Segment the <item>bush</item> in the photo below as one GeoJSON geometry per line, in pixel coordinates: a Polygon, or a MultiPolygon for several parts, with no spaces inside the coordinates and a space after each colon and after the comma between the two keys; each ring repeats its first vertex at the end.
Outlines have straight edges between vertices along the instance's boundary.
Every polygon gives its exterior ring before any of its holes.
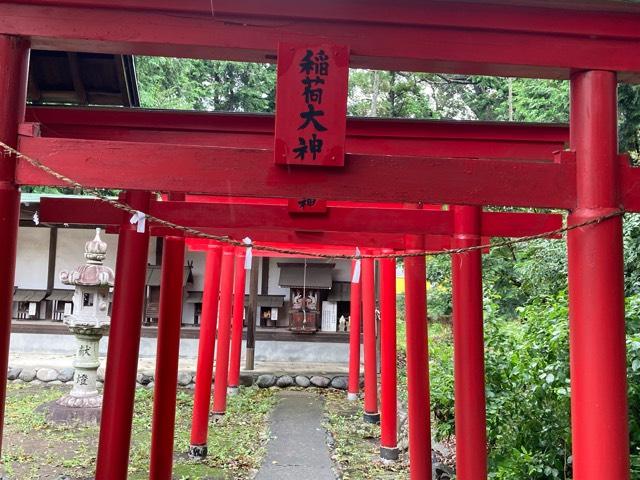
{"type": "MultiPolygon", "coordinates": [[[[569,355],[567,297],[564,291],[557,295],[542,297],[517,310],[518,318],[514,320],[495,314],[500,308],[493,298],[485,298],[485,317],[487,421],[490,478],[497,480],[545,480],[559,478],[572,479],[571,462],[569,355]]],[[[453,395],[452,338],[443,329],[448,327],[439,325],[440,330],[431,331],[431,396],[435,435],[440,438],[454,434],[454,400],[453,395]]],[[[632,479],[640,480],[640,294],[627,299],[626,319],[627,323],[628,381],[632,479]]]]}

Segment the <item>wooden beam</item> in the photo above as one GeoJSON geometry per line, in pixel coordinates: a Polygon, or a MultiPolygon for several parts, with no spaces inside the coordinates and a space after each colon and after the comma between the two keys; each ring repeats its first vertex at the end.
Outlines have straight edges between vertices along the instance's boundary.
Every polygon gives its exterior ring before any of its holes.
{"type": "MultiPolygon", "coordinates": [[[[462,157],[511,158],[536,160],[552,158],[552,152],[565,148],[570,136],[567,125],[496,122],[414,120],[402,119],[372,119],[348,117],[345,150],[349,153],[462,157]]],[[[40,107],[28,107],[26,120],[40,124],[41,135],[48,137],[145,142],[230,147],[241,146],[251,148],[269,149],[273,147],[274,115],[225,113],[181,112],[135,109],[40,107]]]]}
{"type": "Polygon", "coordinates": [[[74,89],[76,93],[78,101],[81,105],[88,105],[88,98],[86,90],[81,75],[79,63],[78,58],[78,54],[74,52],[68,52],[67,55],[69,63],[70,71],[74,89]]]}
{"type": "MultiPolygon", "coordinates": [[[[3,4],[3,14],[0,18],[0,33],[30,37],[33,48],[59,50],[206,58],[261,62],[273,61],[278,41],[311,42],[315,39],[351,46],[351,67],[404,71],[430,71],[468,73],[489,75],[567,78],[572,70],[595,69],[640,73],[640,58],[632,54],[640,38],[640,15],[636,9],[632,12],[607,11],[611,3],[603,2],[600,11],[580,10],[576,8],[552,9],[529,6],[487,5],[458,2],[396,2],[391,9],[387,3],[377,1],[365,4],[359,0],[323,2],[312,10],[295,1],[268,0],[245,2],[222,1],[212,4],[206,0],[193,1],[186,5],[154,4],[155,9],[143,6],[139,0],[101,3],[98,9],[93,2],[81,1],[14,0],[3,4]]],[[[633,75],[626,75],[627,80],[638,79],[633,75]]]]}
{"type": "MultiPolygon", "coordinates": [[[[453,235],[453,211],[439,210],[367,207],[368,206],[328,207],[324,214],[306,214],[290,213],[286,205],[263,205],[239,203],[212,203],[172,201],[151,201],[148,215],[180,225],[197,229],[210,228],[223,228],[254,233],[263,230],[277,230],[301,232],[354,232],[361,233],[449,235],[453,235]]],[[[42,197],[39,215],[42,222],[58,224],[84,224],[103,223],[109,225],[118,225],[123,217],[121,211],[99,200],[42,197]]],[[[507,212],[482,212],[481,236],[522,237],[559,229],[562,225],[562,216],[557,214],[515,213],[507,212]]]]}
{"type": "MultiPolygon", "coordinates": [[[[274,166],[271,150],[240,148],[219,148],[184,145],[172,145],[51,138],[21,137],[18,144],[21,151],[87,187],[152,190],[200,193],[218,195],[299,198],[301,194],[308,197],[366,202],[407,202],[416,203],[492,205],[571,209],[575,202],[575,162],[570,156],[555,163],[496,159],[419,157],[348,154],[343,169],[285,168],[274,166]]],[[[56,179],[20,160],[16,174],[17,183],[24,185],[62,185],[56,179]]]]}

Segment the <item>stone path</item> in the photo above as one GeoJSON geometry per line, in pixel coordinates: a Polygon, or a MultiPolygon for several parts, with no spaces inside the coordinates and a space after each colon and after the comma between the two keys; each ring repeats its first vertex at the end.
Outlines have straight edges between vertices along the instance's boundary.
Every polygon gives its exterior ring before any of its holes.
{"type": "Polygon", "coordinates": [[[267,455],[255,479],[256,480],[335,480],[329,449],[326,440],[326,432],[322,426],[323,412],[323,398],[316,394],[295,391],[278,393],[280,400],[272,415],[271,422],[271,438],[267,446],[267,455]]]}

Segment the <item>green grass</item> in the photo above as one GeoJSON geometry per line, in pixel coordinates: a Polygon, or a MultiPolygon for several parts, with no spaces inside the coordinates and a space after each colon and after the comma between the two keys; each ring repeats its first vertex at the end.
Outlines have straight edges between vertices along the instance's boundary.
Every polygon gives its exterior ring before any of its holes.
{"type": "MultiPolygon", "coordinates": [[[[8,389],[5,430],[5,440],[2,460],[6,473],[13,478],[28,479],[51,478],[64,474],[74,478],[85,478],[93,476],[99,426],[59,425],[47,423],[43,414],[35,411],[39,405],[58,398],[67,391],[69,387],[50,387],[9,384],[8,389]]],[[[239,395],[229,398],[227,416],[209,428],[209,456],[202,462],[195,462],[188,459],[185,454],[188,450],[193,397],[190,391],[182,390],[178,391],[174,452],[174,477],[181,480],[193,480],[209,478],[247,479],[259,465],[265,453],[265,444],[268,437],[268,416],[275,404],[275,399],[271,391],[254,388],[242,388],[239,395]]],[[[136,389],[136,396],[129,469],[129,479],[136,480],[148,479],[148,470],[153,392],[147,389],[136,389]]]]}
{"type": "Polygon", "coordinates": [[[344,480],[374,479],[378,480],[395,479],[408,479],[408,470],[404,462],[398,462],[391,464],[386,464],[381,461],[379,455],[379,444],[380,430],[379,426],[368,424],[362,420],[363,405],[361,401],[347,401],[345,392],[339,392],[328,390],[324,392],[325,400],[326,421],[324,426],[332,435],[335,443],[333,453],[334,460],[338,465],[344,480]]]}

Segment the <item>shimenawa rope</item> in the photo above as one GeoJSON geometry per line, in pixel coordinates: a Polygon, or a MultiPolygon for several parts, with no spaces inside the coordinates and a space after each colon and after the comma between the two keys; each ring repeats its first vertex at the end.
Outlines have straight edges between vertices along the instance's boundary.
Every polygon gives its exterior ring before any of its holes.
{"type": "MultiPolygon", "coordinates": [[[[329,254],[317,252],[302,251],[252,243],[248,244],[225,236],[214,235],[189,227],[170,222],[154,216],[146,214],[146,219],[162,226],[180,231],[188,236],[206,239],[237,247],[252,248],[256,250],[281,254],[313,257],[331,260],[336,259],[389,258],[400,258],[460,254],[468,252],[493,248],[506,247],[539,239],[554,237],[576,229],[598,224],[610,219],[624,215],[624,208],[577,224],[570,225],[554,230],[524,237],[501,240],[492,243],[459,248],[447,249],[438,251],[416,250],[385,254],[329,254]]],[[[8,155],[26,161],[32,166],[50,175],[73,188],[80,189],[101,201],[135,216],[139,211],[126,204],[105,195],[97,189],[85,187],[76,181],[56,171],[39,161],[24,154],[0,141],[0,148],[8,155]]]]}

